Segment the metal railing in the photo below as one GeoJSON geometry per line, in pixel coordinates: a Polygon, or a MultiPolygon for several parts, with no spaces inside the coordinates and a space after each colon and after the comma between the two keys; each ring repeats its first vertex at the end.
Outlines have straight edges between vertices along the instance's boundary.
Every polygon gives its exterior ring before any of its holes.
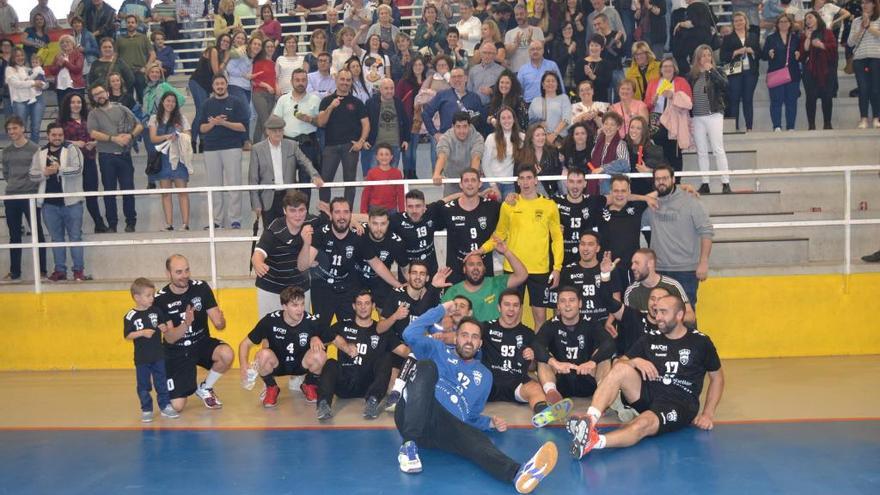
{"type": "MultiPolygon", "coordinates": [[[[213,222],[213,192],[235,191],[239,192],[307,188],[316,188],[315,184],[287,184],[283,185],[253,185],[117,191],[99,191],[89,192],[0,196],[0,200],[28,200],[30,225],[37,226],[37,199],[75,197],[96,197],[133,195],[138,196],[185,192],[206,194],[209,223],[206,236],[179,238],[158,237],[169,233],[156,231],[157,237],[146,239],[129,239],[71,242],[39,242],[37,236],[32,235],[30,242],[0,244],[0,250],[17,249],[30,249],[33,268],[35,294],[42,292],[39,264],[39,249],[59,247],[99,247],[192,244],[208,244],[212,288],[218,288],[216,244],[221,243],[250,242],[258,240],[258,236],[243,236],[217,237],[213,222]]],[[[852,219],[852,174],[860,172],[879,172],[879,164],[823,167],[797,167],[787,168],[702,172],[698,171],[677,173],[681,177],[720,176],[725,175],[741,177],[764,176],[843,175],[845,190],[842,219],[764,222],[716,223],[714,229],[767,229],[787,227],[844,227],[844,261],[842,267],[843,275],[849,276],[852,270],[851,247],[853,225],[880,225],[880,218],[852,219]]],[[[357,181],[325,183],[324,187],[403,185],[406,192],[412,186],[435,186],[432,180],[390,180],[386,181],[357,181]]],[[[538,179],[544,181],[566,180],[564,176],[543,176],[538,179]]],[[[609,174],[587,175],[587,180],[609,179],[609,174]]],[[[515,182],[515,177],[492,178],[492,182],[515,182]]],[[[628,174],[632,178],[645,178],[652,176],[648,173],[628,174]]],[[[443,183],[458,183],[458,179],[444,179],[443,183]]]]}

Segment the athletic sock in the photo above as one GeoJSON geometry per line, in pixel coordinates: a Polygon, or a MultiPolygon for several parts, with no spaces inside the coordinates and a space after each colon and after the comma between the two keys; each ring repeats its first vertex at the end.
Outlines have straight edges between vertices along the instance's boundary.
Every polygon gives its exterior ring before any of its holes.
{"type": "Polygon", "coordinates": [[[274,376],[272,375],[267,375],[269,376],[265,376],[261,377],[267,387],[273,387],[277,386],[277,384],[274,376]]]}
{"type": "Polygon", "coordinates": [[[538,401],[540,402],[536,403],[532,411],[536,414],[542,411],[548,407],[548,403],[545,401],[538,401]]]}
{"type": "Polygon", "coordinates": [[[599,434],[601,435],[598,435],[599,439],[593,449],[603,449],[606,445],[606,437],[607,436],[599,434]]]}
{"type": "Polygon", "coordinates": [[[601,418],[602,414],[603,413],[596,408],[592,406],[590,406],[587,411],[588,416],[594,417],[597,421],[601,418]]]}
{"type": "Polygon", "coordinates": [[[395,392],[402,393],[406,383],[405,381],[399,378],[395,378],[394,384],[392,388],[392,392],[395,392]]]}
{"type": "Polygon", "coordinates": [[[217,372],[213,370],[210,370],[204,382],[205,388],[210,389],[212,388],[222,375],[222,374],[217,372]]]}
{"type": "Polygon", "coordinates": [[[552,390],[556,390],[556,383],[552,382],[547,382],[542,387],[545,393],[545,394],[551,391],[552,390]]]}

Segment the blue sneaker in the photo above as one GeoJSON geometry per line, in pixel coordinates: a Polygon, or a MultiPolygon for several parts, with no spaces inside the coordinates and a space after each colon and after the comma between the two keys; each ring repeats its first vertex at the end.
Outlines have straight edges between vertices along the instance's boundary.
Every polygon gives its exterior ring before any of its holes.
{"type": "Polygon", "coordinates": [[[414,441],[408,441],[400,446],[398,458],[400,469],[402,472],[410,474],[420,473],[422,470],[422,465],[418,453],[418,447],[414,441]]]}
{"type": "Polygon", "coordinates": [[[518,493],[526,494],[532,492],[538,485],[554,468],[558,458],[558,452],[554,442],[546,442],[533,456],[530,460],[521,466],[514,480],[515,487],[518,493]]]}
{"type": "Polygon", "coordinates": [[[241,225],[240,222],[232,222],[231,224],[231,228],[235,230],[237,230],[241,229],[241,225]]]}

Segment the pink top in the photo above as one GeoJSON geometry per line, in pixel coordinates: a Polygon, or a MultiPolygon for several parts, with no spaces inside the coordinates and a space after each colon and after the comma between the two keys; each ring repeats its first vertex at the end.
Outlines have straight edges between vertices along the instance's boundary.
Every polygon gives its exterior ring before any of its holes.
{"type": "Polygon", "coordinates": [[[280,41],[282,37],[282,28],[280,23],[277,19],[273,19],[266,22],[264,22],[258,29],[268,38],[280,41]]]}
{"type": "Polygon", "coordinates": [[[641,116],[647,120],[649,116],[648,106],[643,101],[633,98],[628,105],[629,112],[624,112],[623,103],[619,102],[611,105],[610,110],[620,114],[624,120],[624,124],[620,129],[620,136],[625,137],[628,130],[629,124],[633,117],[637,116],[641,116]]]}

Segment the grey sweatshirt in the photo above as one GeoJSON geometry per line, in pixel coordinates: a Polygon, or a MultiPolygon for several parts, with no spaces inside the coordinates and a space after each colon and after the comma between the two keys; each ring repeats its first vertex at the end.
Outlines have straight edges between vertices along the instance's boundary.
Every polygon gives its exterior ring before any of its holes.
{"type": "Polygon", "coordinates": [[[688,193],[677,188],[674,192],[664,197],[659,197],[659,208],[655,211],[645,211],[652,231],[651,246],[657,256],[657,271],[695,271],[700,259],[700,243],[702,238],[713,238],[714,229],[706,210],[700,201],[688,193]]]}
{"type": "Polygon", "coordinates": [[[27,143],[21,147],[17,147],[10,143],[3,151],[2,163],[3,171],[3,175],[7,182],[6,195],[31,194],[36,193],[39,185],[31,181],[28,174],[30,170],[33,158],[39,149],[38,145],[28,140],[27,143]]]}

